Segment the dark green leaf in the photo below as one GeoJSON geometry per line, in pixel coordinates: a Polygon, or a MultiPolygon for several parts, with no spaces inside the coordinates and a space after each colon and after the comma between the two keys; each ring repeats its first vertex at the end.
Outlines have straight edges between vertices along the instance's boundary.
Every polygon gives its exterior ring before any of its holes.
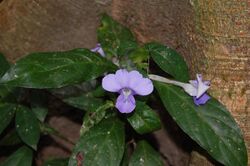
{"type": "Polygon", "coordinates": [[[137,44],[135,39],[133,35],[129,29],[123,26],[117,22],[107,15],[103,15],[102,19],[101,20],[101,25],[98,29],[97,34],[98,32],[98,40],[101,44],[106,56],[110,57],[115,56],[120,56],[127,55],[129,51],[134,50],[137,46],[137,44]]]}
{"type": "Polygon", "coordinates": [[[126,144],[124,152],[123,158],[121,162],[120,166],[128,166],[131,153],[132,149],[131,147],[130,149],[130,144],[126,144]]]}
{"type": "Polygon", "coordinates": [[[8,125],[11,121],[15,113],[16,105],[4,103],[0,103],[0,135],[3,131],[8,125]]]}
{"type": "Polygon", "coordinates": [[[57,88],[78,83],[96,78],[97,77],[108,71],[112,71],[116,69],[116,66],[104,58],[86,49],[76,49],[71,51],[59,52],[37,53],[31,54],[17,61],[17,63],[12,66],[8,72],[4,75],[0,81],[0,83],[9,85],[14,86],[32,88],[57,88]]]}
{"type": "Polygon", "coordinates": [[[3,54],[1,52],[0,55],[0,76],[1,78],[10,67],[9,63],[8,62],[5,58],[3,54]]]}
{"type": "Polygon", "coordinates": [[[246,149],[241,132],[236,123],[230,114],[223,105],[219,103],[216,99],[212,99],[207,102],[204,106],[197,106],[193,104],[192,97],[189,96],[183,91],[180,88],[160,83],[155,83],[156,88],[164,105],[169,113],[181,128],[194,140],[202,147],[214,158],[223,164],[230,166],[247,166],[247,154],[246,149]]]}
{"type": "Polygon", "coordinates": [[[149,63],[148,65],[149,56],[148,51],[146,49],[142,47],[141,49],[139,46],[136,50],[132,51],[129,55],[129,60],[130,58],[135,65],[136,63],[137,68],[142,69],[148,69],[149,65],[148,67],[149,63]]]}
{"type": "Polygon", "coordinates": [[[86,112],[85,117],[84,115],[83,123],[80,130],[80,135],[82,135],[95,125],[99,123],[106,115],[106,110],[114,106],[112,102],[107,102],[104,104],[99,106],[94,110],[86,112]]]}
{"type": "Polygon", "coordinates": [[[29,109],[23,106],[19,106],[16,111],[16,129],[20,137],[25,143],[31,147],[36,150],[37,145],[40,135],[40,131],[39,124],[38,120],[33,112],[29,109]]]}
{"type": "Polygon", "coordinates": [[[146,141],[140,141],[137,145],[137,146],[134,152],[131,157],[130,161],[129,166],[163,166],[163,163],[161,159],[160,154],[155,151],[146,141]]]}
{"type": "Polygon", "coordinates": [[[17,130],[11,130],[8,134],[4,136],[0,142],[0,146],[9,146],[16,145],[22,143],[22,142],[17,132],[15,131],[17,130]]]}
{"type": "Polygon", "coordinates": [[[31,166],[32,164],[32,159],[33,153],[31,149],[27,147],[21,147],[1,164],[0,165],[1,166],[31,166]]]}
{"type": "MultiPolygon", "coordinates": [[[[16,99],[14,95],[13,94],[15,93],[16,89],[13,87],[9,87],[5,85],[0,85],[0,100],[7,101],[14,101],[16,99]]],[[[3,54],[0,53],[0,79],[10,67],[10,65],[3,55],[3,54]]]]}
{"type": "Polygon", "coordinates": [[[121,162],[124,151],[124,143],[125,139],[123,123],[119,120],[114,118],[109,118],[103,120],[97,125],[92,128],[82,136],[77,144],[74,149],[68,166],[76,166],[78,155],[82,155],[84,159],[82,165],[87,166],[118,166],[121,162]]]}
{"type": "Polygon", "coordinates": [[[139,101],[137,101],[136,106],[136,108],[132,115],[127,118],[132,127],[140,134],[143,134],[155,131],[156,130],[161,128],[161,123],[159,118],[157,114],[148,106],[144,103],[139,101]]]}
{"type": "Polygon", "coordinates": [[[189,80],[189,77],[188,68],[183,58],[174,50],[168,47],[164,46],[160,44],[154,43],[150,43],[145,45],[150,55],[159,67],[164,71],[172,76],[176,79],[180,81],[185,81],[185,82],[189,80]]]}
{"type": "Polygon", "coordinates": [[[36,116],[38,120],[41,120],[39,121],[44,122],[45,119],[48,112],[48,107],[47,109],[48,104],[47,99],[48,97],[46,93],[42,91],[33,91],[31,94],[30,101],[31,99],[31,109],[36,116]]]}
{"type": "Polygon", "coordinates": [[[95,110],[103,104],[104,102],[100,99],[92,97],[89,96],[84,94],[80,96],[67,98],[63,100],[66,103],[79,109],[80,109],[88,111],[93,111],[95,110]]]}
{"type": "Polygon", "coordinates": [[[44,166],[68,166],[68,160],[70,159],[67,158],[65,159],[55,159],[47,161],[42,165],[44,166]]]}
{"type": "Polygon", "coordinates": [[[49,89],[49,90],[53,95],[57,96],[57,97],[62,99],[74,96],[78,96],[84,93],[89,93],[91,91],[95,90],[97,82],[97,80],[95,79],[93,80],[91,80],[83,82],[79,84],[72,85],[60,88],[53,89],[49,89]]]}

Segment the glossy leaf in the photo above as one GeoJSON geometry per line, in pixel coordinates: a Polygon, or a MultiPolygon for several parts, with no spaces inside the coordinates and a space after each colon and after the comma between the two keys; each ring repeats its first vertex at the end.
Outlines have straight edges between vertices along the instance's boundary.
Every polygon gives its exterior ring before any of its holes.
{"type": "Polygon", "coordinates": [[[225,107],[221,104],[215,99],[209,100],[205,105],[201,106],[197,106],[193,103],[193,99],[184,92],[180,88],[160,83],[155,83],[156,88],[164,105],[166,109],[177,123],[183,130],[185,132],[202,147],[214,158],[220,162],[225,165],[232,166],[247,166],[247,154],[246,149],[241,132],[235,121],[225,107]]]}
{"type": "Polygon", "coordinates": [[[70,159],[67,158],[65,159],[54,159],[47,161],[42,165],[44,166],[68,166],[68,160],[70,159]]]}
{"type": "Polygon", "coordinates": [[[18,134],[14,128],[13,130],[12,130],[7,134],[0,140],[0,146],[9,146],[16,145],[22,143],[22,142],[18,134]]]}
{"type": "Polygon", "coordinates": [[[87,166],[105,166],[103,165],[112,166],[118,166],[121,162],[124,151],[124,143],[125,139],[123,123],[119,120],[114,118],[109,118],[103,120],[97,125],[92,128],[81,137],[79,141],[76,145],[73,151],[69,164],[69,166],[76,166],[80,154],[84,159],[82,165],[87,166]]]}
{"type": "Polygon", "coordinates": [[[40,136],[40,132],[39,123],[35,115],[32,111],[27,108],[23,106],[19,106],[17,109],[16,114],[16,129],[20,137],[23,141],[24,142],[31,147],[36,150],[37,144],[40,136]]]}
{"type": "Polygon", "coordinates": [[[0,81],[0,83],[14,86],[30,88],[57,88],[78,83],[96,78],[97,77],[108,71],[112,71],[116,69],[116,66],[102,57],[97,54],[90,51],[86,49],[76,49],[71,51],[59,52],[34,53],[27,56],[17,61],[3,77],[0,81]]]}
{"type": "Polygon", "coordinates": [[[1,166],[30,166],[32,165],[32,161],[33,153],[31,149],[27,147],[21,147],[8,158],[1,164],[0,165],[1,166]]]}
{"type": "Polygon", "coordinates": [[[152,132],[161,128],[161,123],[159,118],[157,114],[148,106],[145,103],[137,101],[136,106],[136,108],[132,115],[127,118],[128,121],[131,125],[139,134],[143,134],[147,133],[152,132]]]}
{"type": "Polygon", "coordinates": [[[0,53],[0,77],[2,77],[9,68],[10,66],[8,62],[2,53],[0,53]]]}
{"type": "Polygon", "coordinates": [[[70,97],[62,100],[66,103],[79,109],[87,111],[93,111],[97,109],[99,107],[104,103],[101,99],[96,98],[83,94],[83,95],[75,97],[70,97]]]}
{"type": "Polygon", "coordinates": [[[150,55],[157,65],[164,71],[172,76],[177,80],[186,82],[187,80],[188,82],[189,78],[188,68],[184,60],[181,55],[180,55],[174,50],[170,48],[160,44],[154,43],[150,43],[145,45],[150,55]]]}
{"type": "Polygon", "coordinates": [[[4,103],[0,103],[0,135],[3,131],[8,125],[11,121],[15,114],[16,105],[4,103]]]}
{"type": "Polygon", "coordinates": [[[112,107],[113,107],[113,103],[111,102],[106,102],[105,104],[98,106],[95,110],[87,111],[83,119],[83,121],[80,131],[80,135],[83,135],[85,133],[91,128],[95,125],[99,123],[103,118],[105,118],[107,112],[105,111],[108,109],[112,107]]]}
{"type": "MultiPolygon", "coordinates": [[[[13,95],[12,94],[13,89],[14,89],[13,87],[9,87],[5,85],[0,85],[0,100],[4,100],[8,97],[9,99],[10,97],[13,102],[13,98],[15,99],[13,95]]],[[[3,54],[0,53],[0,79],[10,67],[10,65],[6,59],[3,54]]]]}
{"type": "Polygon", "coordinates": [[[109,16],[104,14],[101,20],[101,25],[98,29],[97,34],[98,32],[98,40],[101,44],[106,56],[110,57],[115,56],[123,56],[128,54],[128,52],[136,48],[137,46],[136,40],[133,35],[129,29],[123,26],[109,16]]]}
{"type": "Polygon", "coordinates": [[[146,141],[140,141],[137,145],[135,150],[132,155],[130,161],[129,166],[163,166],[163,163],[159,153],[154,150],[146,141]]]}

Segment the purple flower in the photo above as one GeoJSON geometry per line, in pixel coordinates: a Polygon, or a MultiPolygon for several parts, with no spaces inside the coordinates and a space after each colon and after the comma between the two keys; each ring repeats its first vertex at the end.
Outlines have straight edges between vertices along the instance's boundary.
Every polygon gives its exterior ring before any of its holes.
{"type": "Polygon", "coordinates": [[[100,55],[104,57],[105,55],[105,54],[102,48],[100,43],[97,43],[96,47],[90,50],[93,52],[96,52],[100,54],[100,55]]]}
{"type": "Polygon", "coordinates": [[[134,96],[135,95],[139,95],[144,96],[150,94],[153,90],[153,85],[151,80],[147,78],[143,78],[143,77],[139,72],[134,70],[129,72],[127,70],[123,69],[118,69],[115,74],[109,74],[104,77],[102,81],[102,87],[106,90],[110,92],[117,92],[120,94],[117,99],[116,102],[116,108],[122,113],[128,113],[132,112],[135,108],[136,106],[136,102],[134,96]]]}
{"type": "Polygon", "coordinates": [[[202,76],[199,74],[197,74],[197,80],[191,80],[189,81],[190,83],[194,88],[192,94],[196,94],[194,95],[193,96],[193,100],[196,105],[200,105],[204,104],[211,98],[206,92],[210,86],[210,82],[208,81],[202,81],[202,76]]]}

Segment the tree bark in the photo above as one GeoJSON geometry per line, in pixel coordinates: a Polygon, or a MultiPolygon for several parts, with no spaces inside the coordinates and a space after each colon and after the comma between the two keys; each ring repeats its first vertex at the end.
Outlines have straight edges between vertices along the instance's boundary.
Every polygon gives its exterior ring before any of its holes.
{"type": "MultiPolygon", "coordinates": [[[[243,131],[249,153],[250,149],[250,87],[250,37],[248,0],[167,0],[104,0],[66,0],[62,1],[58,0],[51,1],[39,0],[3,0],[0,4],[0,51],[7,55],[10,61],[14,61],[21,56],[34,51],[50,51],[71,49],[77,47],[85,47],[89,48],[94,46],[96,42],[96,28],[98,24],[99,17],[99,13],[105,11],[109,13],[117,20],[132,29],[139,41],[143,42],[154,41],[158,41],[178,50],[183,55],[189,66],[192,77],[197,73],[203,74],[206,80],[212,80],[212,86],[210,92],[213,96],[218,98],[230,111],[243,131]]],[[[197,165],[192,159],[190,165],[197,165]]],[[[198,164],[205,165],[207,161],[198,164]]],[[[176,155],[181,153],[177,149],[176,155]]],[[[250,153],[248,155],[250,159],[250,153]]]]}

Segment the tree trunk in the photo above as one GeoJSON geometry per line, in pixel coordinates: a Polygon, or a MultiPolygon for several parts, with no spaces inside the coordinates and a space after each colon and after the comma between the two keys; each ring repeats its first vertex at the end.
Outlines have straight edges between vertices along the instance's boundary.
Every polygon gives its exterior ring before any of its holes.
{"type": "MultiPolygon", "coordinates": [[[[249,46],[250,42],[248,0],[166,0],[94,0],[66,0],[62,1],[58,0],[51,1],[39,0],[0,0],[0,51],[7,55],[10,60],[14,61],[21,56],[34,51],[46,51],[65,50],[77,47],[85,47],[89,48],[94,46],[96,42],[96,28],[98,24],[99,17],[99,13],[106,11],[111,14],[114,18],[131,28],[141,42],[158,41],[177,49],[185,58],[189,66],[190,72],[193,77],[195,73],[202,73],[206,80],[212,80],[212,86],[210,92],[213,96],[218,98],[231,112],[243,131],[245,139],[248,145],[248,153],[250,149],[250,107],[250,54],[249,46]]],[[[196,152],[193,152],[192,159],[190,165],[196,165],[197,161],[196,152]]],[[[175,154],[170,154],[166,148],[165,153],[170,156],[181,154],[181,150],[177,150],[175,154]]],[[[202,164],[200,159],[198,165],[205,165],[208,161],[202,162],[202,164]]],[[[174,146],[178,149],[177,145],[174,146]]]]}

